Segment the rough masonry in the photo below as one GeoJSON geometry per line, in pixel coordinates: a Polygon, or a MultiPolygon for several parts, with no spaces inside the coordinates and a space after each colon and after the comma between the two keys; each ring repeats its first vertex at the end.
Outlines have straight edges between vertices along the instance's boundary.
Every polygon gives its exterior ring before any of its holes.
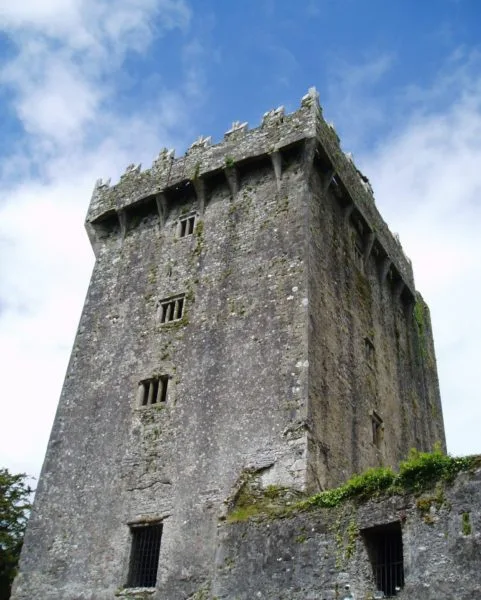
{"type": "Polygon", "coordinates": [[[211,581],[215,568],[218,524],[246,474],[258,474],[261,487],[279,486],[306,493],[327,489],[370,466],[397,465],[412,446],[425,451],[445,441],[429,310],[415,289],[411,264],[376,209],[369,182],[342,150],[335,130],[323,118],[316,91],[311,89],[296,112],[286,115],[282,107],[265,114],[260,126],[250,131],[246,123],[234,123],[220,144],[201,137],[180,159],[164,148],[149,170],[131,165],[116,185],[97,181],[85,224],[97,258],[72,353],[39,484],[13,597],[17,600],[111,600],[116,594],[173,600],[190,598],[211,581]],[[143,556],[136,546],[149,530],[160,545],[153,585],[134,586],[133,564],[143,556]]]}

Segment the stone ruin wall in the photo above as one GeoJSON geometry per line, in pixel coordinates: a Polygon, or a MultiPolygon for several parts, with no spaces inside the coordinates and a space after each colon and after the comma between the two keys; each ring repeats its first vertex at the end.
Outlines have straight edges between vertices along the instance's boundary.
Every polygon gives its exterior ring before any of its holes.
{"type": "Polygon", "coordinates": [[[374,576],[373,559],[369,543],[369,533],[388,526],[400,528],[403,552],[404,586],[395,596],[401,600],[469,600],[481,597],[481,581],[479,575],[479,563],[481,555],[481,473],[479,469],[473,474],[461,474],[452,486],[442,486],[416,497],[409,495],[369,501],[356,505],[347,504],[334,509],[319,509],[282,518],[253,519],[243,522],[223,524],[219,530],[215,572],[210,597],[220,600],[250,600],[255,597],[264,600],[371,600],[384,597],[378,591],[374,576]]]}

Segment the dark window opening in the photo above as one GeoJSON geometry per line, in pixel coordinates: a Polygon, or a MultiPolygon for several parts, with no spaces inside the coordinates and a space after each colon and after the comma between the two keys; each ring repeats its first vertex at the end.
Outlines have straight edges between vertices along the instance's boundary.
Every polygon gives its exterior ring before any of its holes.
{"type": "Polygon", "coordinates": [[[375,349],[374,345],[372,341],[369,337],[365,337],[364,340],[364,347],[365,357],[368,362],[371,366],[374,362],[375,353],[375,349]]]}
{"type": "Polygon", "coordinates": [[[191,215],[180,219],[179,224],[179,237],[185,237],[193,234],[194,230],[195,220],[195,215],[191,215]]]}
{"type": "Polygon", "coordinates": [[[372,440],[374,445],[378,448],[380,447],[383,437],[383,422],[381,418],[377,413],[373,412],[371,417],[372,427],[372,440]]]}
{"type": "Polygon", "coordinates": [[[384,593],[385,597],[395,597],[400,590],[404,585],[404,577],[403,554],[402,533],[400,523],[396,522],[385,526],[374,527],[363,531],[363,537],[365,542],[372,567],[377,590],[384,593]]]}
{"type": "Polygon", "coordinates": [[[165,403],[167,398],[168,376],[164,375],[159,377],[154,378],[140,382],[139,387],[139,406],[148,406],[160,403],[165,403]]]}
{"type": "Polygon", "coordinates": [[[160,323],[167,323],[172,321],[181,319],[183,314],[184,304],[184,295],[176,298],[160,301],[159,305],[160,311],[160,323]]]}
{"type": "Polygon", "coordinates": [[[156,583],[160,550],[162,531],[162,524],[158,524],[152,525],[140,525],[131,527],[132,542],[131,551],[129,572],[127,586],[132,588],[143,587],[155,587],[156,583]]]}

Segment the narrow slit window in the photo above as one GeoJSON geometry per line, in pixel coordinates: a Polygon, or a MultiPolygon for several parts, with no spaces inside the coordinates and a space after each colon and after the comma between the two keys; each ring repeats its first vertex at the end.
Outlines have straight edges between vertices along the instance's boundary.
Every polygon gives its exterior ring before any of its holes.
{"type": "Polygon", "coordinates": [[[377,413],[373,412],[371,416],[372,432],[372,441],[374,445],[379,449],[383,438],[383,421],[377,413]]]}
{"type": "Polygon", "coordinates": [[[153,378],[139,382],[139,389],[138,406],[149,406],[161,403],[165,403],[167,399],[168,375],[164,375],[162,376],[153,378]]]}
{"type": "Polygon", "coordinates": [[[375,352],[375,348],[374,344],[370,338],[365,336],[364,341],[364,347],[365,357],[368,363],[368,364],[372,365],[374,364],[375,352]]]}
{"type": "Polygon", "coordinates": [[[195,220],[195,215],[188,215],[190,216],[182,217],[179,221],[179,237],[185,237],[193,234],[194,230],[195,220]]]}
{"type": "Polygon", "coordinates": [[[402,533],[400,523],[396,522],[388,525],[375,527],[367,529],[362,532],[372,567],[377,591],[383,593],[385,598],[396,597],[398,593],[404,585],[403,545],[402,540],[402,533]]]}
{"type": "Polygon", "coordinates": [[[154,588],[156,584],[162,533],[162,524],[158,523],[154,525],[139,525],[131,527],[131,531],[132,543],[128,579],[126,587],[133,588],[145,587],[150,588],[154,588]]]}
{"type": "Polygon", "coordinates": [[[182,318],[185,304],[185,299],[183,295],[178,297],[170,299],[163,300],[159,302],[160,321],[162,324],[181,319],[182,318]]]}

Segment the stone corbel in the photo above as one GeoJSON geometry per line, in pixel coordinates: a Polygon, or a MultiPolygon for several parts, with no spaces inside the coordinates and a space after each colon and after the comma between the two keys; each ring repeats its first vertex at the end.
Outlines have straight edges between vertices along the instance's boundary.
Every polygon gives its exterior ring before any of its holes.
{"type": "Polygon", "coordinates": [[[231,193],[232,199],[235,199],[237,195],[239,187],[239,180],[238,171],[234,164],[234,166],[226,166],[224,169],[225,176],[231,193]]]}
{"type": "Polygon", "coordinates": [[[206,199],[206,188],[204,179],[198,177],[192,180],[198,202],[199,210],[199,214],[202,215],[204,214],[206,199]]]}
{"type": "Polygon", "coordinates": [[[281,153],[277,150],[271,153],[270,155],[276,179],[277,190],[280,191],[281,186],[282,174],[282,160],[281,153]]]}
{"type": "Polygon", "coordinates": [[[352,201],[347,205],[346,205],[343,211],[343,218],[345,223],[347,224],[349,221],[349,219],[354,209],[354,204],[352,201]]]}
{"type": "Polygon", "coordinates": [[[167,216],[167,199],[165,193],[158,193],[156,196],[156,201],[160,224],[162,228],[165,223],[167,216]]]}
{"type": "Polygon", "coordinates": [[[397,300],[398,299],[400,298],[405,287],[405,282],[401,279],[396,282],[394,289],[394,296],[397,300]]]}
{"type": "Polygon", "coordinates": [[[374,232],[370,232],[367,237],[365,244],[364,257],[364,261],[366,264],[370,256],[374,243],[376,236],[374,232]]]}
{"type": "Polygon", "coordinates": [[[314,166],[314,160],[317,144],[317,138],[312,138],[305,141],[303,155],[303,165],[305,173],[309,179],[314,166]]]}
{"type": "Polygon", "coordinates": [[[387,275],[392,264],[392,262],[390,258],[389,257],[385,257],[381,264],[379,274],[380,274],[380,278],[381,284],[386,279],[387,275]]]}
{"type": "Polygon", "coordinates": [[[119,219],[120,229],[121,239],[124,240],[127,232],[127,222],[126,211],[123,209],[121,209],[117,211],[118,221],[119,219]]]}
{"type": "Polygon", "coordinates": [[[336,172],[333,168],[326,173],[325,177],[325,181],[322,190],[323,194],[325,194],[328,190],[331,185],[332,181],[336,174],[336,172]]]}

